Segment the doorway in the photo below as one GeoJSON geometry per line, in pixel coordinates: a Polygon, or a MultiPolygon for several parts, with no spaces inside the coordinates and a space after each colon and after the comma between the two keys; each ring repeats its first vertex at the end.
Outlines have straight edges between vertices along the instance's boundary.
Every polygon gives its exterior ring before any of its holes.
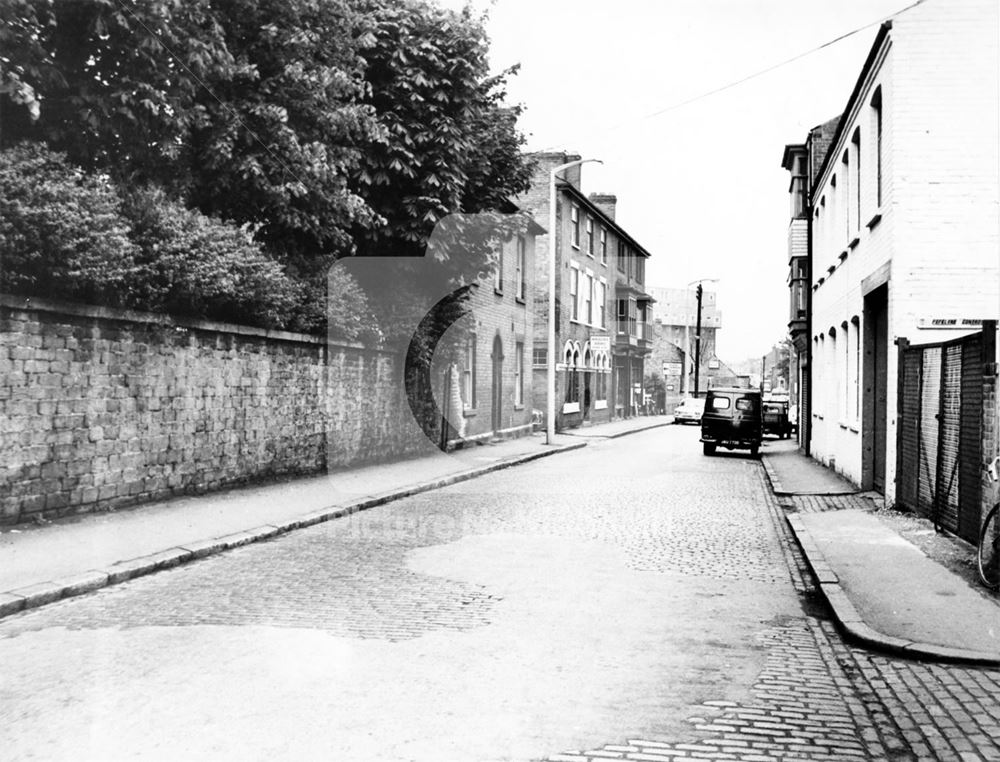
{"type": "Polygon", "coordinates": [[[497,435],[502,427],[503,374],[503,348],[500,336],[496,335],[494,339],[492,353],[492,390],[491,425],[493,433],[497,435]]]}
{"type": "Polygon", "coordinates": [[[874,490],[884,494],[886,470],[887,407],[888,293],[888,284],[883,284],[865,296],[863,312],[864,326],[864,349],[863,386],[864,390],[862,432],[863,460],[862,467],[862,488],[874,490]]]}

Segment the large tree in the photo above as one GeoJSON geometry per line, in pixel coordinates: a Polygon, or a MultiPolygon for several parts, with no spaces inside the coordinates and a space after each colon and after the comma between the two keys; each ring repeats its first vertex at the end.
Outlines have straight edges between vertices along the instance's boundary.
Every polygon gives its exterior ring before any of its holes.
{"type": "MultiPolygon", "coordinates": [[[[504,76],[490,77],[487,59],[488,42],[481,20],[467,11],[454,12],[421,0],[0,0],[0,145],[12,145],[26,138],[46,142],[86,169],[105,173],[129,187],[162,186],[171,197],[210,216],[245,225],[300,285],[300,301],[292,324],[311,329],[321,324],[330,263],[345,254],[422,256],[435,223],[451,213],[494,210],[525,187],[528,178],[516,125],[517,111],[503,104],[504,76]]],[[[459,226],[451,232],[458,245],[435,247],[429,272],[445,283],[458,283],[488,269],[493,245],[459,226]]],[[[413,287],[415,281],[388,272],[368,285],[376,303],[424,304],[427,294],[414,293],[411,299],[378,299],[388,284],[413,287]]]]}

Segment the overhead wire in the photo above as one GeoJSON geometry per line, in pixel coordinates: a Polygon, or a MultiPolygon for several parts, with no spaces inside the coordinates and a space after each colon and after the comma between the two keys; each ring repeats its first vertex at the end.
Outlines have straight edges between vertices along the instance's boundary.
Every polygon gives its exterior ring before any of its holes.
{"type": "MultiPolygon", "coordinates": [[[[592,133],[596,136],[616,131],[663,115],[731,89],[825,49],[874,26],[882,24],[928,1],[929,0],[916,0],[909,5],[888,15],[862,25],[816,46],[777,63],[768,66],[738,79],[691,97],[637,117],[602,129],[598,132],[592,133]]],[[[561,150],[561,147],[552,146],[538,150],[543,151],[561,150]]]]}

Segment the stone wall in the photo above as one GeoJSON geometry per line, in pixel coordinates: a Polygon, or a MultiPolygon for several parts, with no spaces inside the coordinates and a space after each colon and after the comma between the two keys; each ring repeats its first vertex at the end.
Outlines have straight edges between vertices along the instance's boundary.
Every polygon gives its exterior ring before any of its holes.
{"type": "Polygon", "coordinates": [[[214,489],[283,475],[304,474],[429,450],[433,445],[423,436],[408,409],[397,356],[356,345],[331,343],[314,336],[0,295],[0,523],[27,521],[36,516],[83,512],[214,489]]]}

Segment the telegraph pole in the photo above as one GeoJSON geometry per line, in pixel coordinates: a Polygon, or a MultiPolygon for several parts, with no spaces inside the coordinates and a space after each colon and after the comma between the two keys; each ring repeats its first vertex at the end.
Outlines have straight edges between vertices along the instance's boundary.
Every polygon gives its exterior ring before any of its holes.
{"type": "Polygon", "coordinates": [[[702,283],[698,283],[696,290],[697,303],[695,345],[694,389],[694,397],[697,398],[699,393],[699,383],[701,327],[702,300],[703,290],[702,283]]]}

